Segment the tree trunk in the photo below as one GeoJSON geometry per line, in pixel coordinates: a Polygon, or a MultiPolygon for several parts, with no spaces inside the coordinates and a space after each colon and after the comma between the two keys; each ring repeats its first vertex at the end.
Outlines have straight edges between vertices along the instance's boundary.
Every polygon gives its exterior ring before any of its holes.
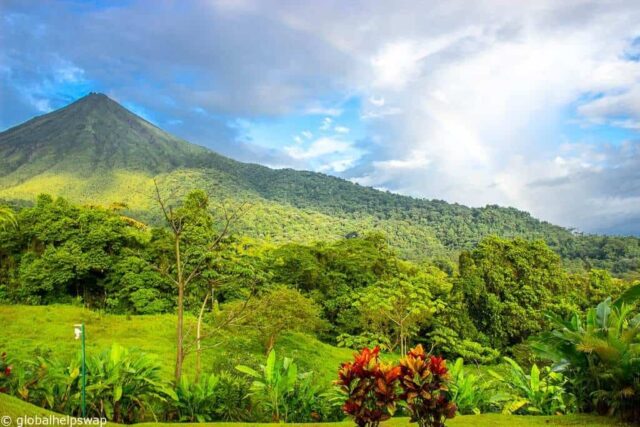
{"type": "Polygon", "coordinates": [[[199,381],[201,373],[201,352],[202,354],[201,344],[202,330],[201,332],[202,321],[206,305],[208,300],[209,294],[207,293],[204,300],[200,310],[197,323],[196,336],[196,361],[195,382],[199,381]]]}
{"type": "Polygon", "coordinates": [[[181,262],[180,239],[180,235],[175,235],[175,250],[177,271],[178,297],[177,317],[176,354],[175,379],[176,384],[178,384],[181,378],[183,366],[184,352],[183,319],[184,321],[184,281],[181,262]]]}
{"type": "Polygon", "coordinates": [[[275,344],[275,335],[271,334],[268,339],[266,349],[266,355],[269,355],[275,344]]]}

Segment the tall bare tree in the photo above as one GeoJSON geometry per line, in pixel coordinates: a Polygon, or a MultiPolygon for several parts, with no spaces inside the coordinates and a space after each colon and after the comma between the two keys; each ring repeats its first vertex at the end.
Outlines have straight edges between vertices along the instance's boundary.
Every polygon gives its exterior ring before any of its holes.
{"type": "Polygon", "coordinates": [[[207,195],[201,191],[194,191],[188,194],[182,206],[176,208],[170,205],[169,199],[162,196],[158,183],[154,179],[155,191],[155,199],[161,210],[169,230],[172,247],[172,256],[171,265],[157,268],[177,287],[176,361],[175,366],[175,379],[176,383],[181,379],[185,354],[185,330],[184,325],[185,293],[190,284],[202,275],[214,255],[215,251],[228,235],[233,224],[237,222],[245,211],[246,204],[244,203],[234,209],[230,209],[224,204],[220,205],[219,213],[215,214],[209,210],[209,201],[207,195]]]}

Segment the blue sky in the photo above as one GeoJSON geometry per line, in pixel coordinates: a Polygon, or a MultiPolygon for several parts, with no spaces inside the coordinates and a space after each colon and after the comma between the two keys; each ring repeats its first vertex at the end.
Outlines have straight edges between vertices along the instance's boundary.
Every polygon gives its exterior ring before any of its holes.
{"type": "Polygon", "coordinates": [[[397,1],[279,1],[257,0],[162,1],[66,1],[48,2],[4,0],[0,6],[0,130],[60,107],[92,91],[103,92],[165,130],[234,158],[270,166],[312,170],[339,176],[366,185],[419,197],[442,199],[474,206],[497,204],[525,209],[540,218],[585,231],[640,234],[640,5],[637,1],[541,0],[535,2],[397,1]]]}

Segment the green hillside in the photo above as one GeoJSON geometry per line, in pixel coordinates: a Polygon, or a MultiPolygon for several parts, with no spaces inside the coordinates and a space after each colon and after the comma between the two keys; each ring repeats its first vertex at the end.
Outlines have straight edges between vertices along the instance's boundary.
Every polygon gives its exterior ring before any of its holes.
{"type": "MultiPolygon", "coordinates": [[[[74,340],[73,325],[83,321],[86,325],[88,354],[97,354],[110,348],[114,342],[126,348],[137,349],[157,358],[167,379],[172,378],[175,358],[175,315],[141,315],[133,316],[106,314],[68,305],[29,306],[19,305],[0,305],[0,322],[3,326],[2,339],[0,349],[18,360],[27,360],[35,354],[67,359],[77,355],[79,348],[79,342],[74,340]]],[[[340,363],[352,356],[353,350],[334,347],[304,334],[293,333],[282,337],[276,348],[281,354],[294,358],[304,370],[313,370],[321,384],[328,384],[334,379],[340,363]]],[[[238,363],[256,365],[264,360],[264,349],[261,342],[237,333],[210,338],[220,345],[203,351],[203,365],[207,371],[228,370],[232,371],[238,363]]],[[[193,375],[194,355],[186,359],[186,374],[193,375]]],[[[187,318],[187,326],[195,323],[195,318],[187,318]]]]}
{"type": "Polygon", "coordinates": [[[472,247],[483,237],[492,234],[508,237],[517,236],[544,240],[577,268],[593,266],[608,268],[619,275],[640,270],[640,244],[637,238],[609,238],[598,236],[577,236],[569,230],[536,219],[517,209],[492,206],[473,208],[441,201],[411,198],[360,186],[342,179],[317,173],[287,169],[275,170],[258,165],[237,162],[175,137],[137,116],[102,94],[91,94],[63,108],[0,133],[0,199],[16,202],[32,202],[37,194],[46,193],[64,196],[75,202],[102,205],[125,204],[128,214],[148,222],[156,222],[159,214],[152,197],[155,178],[165,190],[178,190],[179,195],[195,188],[203,188],[218,199],[250,201],[252,208],[240,225],[244,233],[278,242],[296,241],[308,242],[319,238],[334,239],[353,232],[362,233],[376,229],[386,233],[392,246],[407,258],[419,259],[431,256],[453,256],[459,249],[472,247]]]}

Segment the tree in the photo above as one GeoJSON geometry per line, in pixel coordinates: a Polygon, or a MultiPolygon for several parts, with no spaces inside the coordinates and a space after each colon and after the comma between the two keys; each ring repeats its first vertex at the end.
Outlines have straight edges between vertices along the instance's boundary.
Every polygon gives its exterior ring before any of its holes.
{"type": "Polygon", "coordinates": [[[185,301],[185,293],[190,284],[200,278],[214,255],[214,250],[218,248],[230,231],[231,226],[238,220],[243,212],[244,204],[233,210],[224,205],[220,205],[219,216],[210,211],[208,196],[202,191],[198,190],[190,192],[186,197],[182,206],[175,208],[169,205],[167,199],[162,196],[158,185],[155,181],[155,198],[162,212],[168,228],[168,239],[172,248],[170,256],[162,258],[158,266],[159,270],[174,283],[177,289],[176,361],[175,368],[175,382],[179,383],[182,373],[185,350],[184,319],[185,301]]]}
{"type": "Polygon", "coordinates": [[[401,273],[394,277],[379,282],[365,289],[355,303],[362,315],[364,322],[368,323],[374,330],[378,330],[387,335],[390,342],[394,341],[390,337],[395,335],[395,342],[400,348],[400,354],[406,354],[409,339],[416,334],[418,327],[428,323],[435,312],[445,306],[443,301],[433,296],[451,288],[446,279],[446,274],[435,269],[429,271],[419,271],[414,274],[401,273]]]}
{"type": "Polygon", "coordinates": [[[500,349],[520,343],[532,334],[541,331],[545,320],[544,313],[547,309],[556,312],[568,312],[574,308],[563,296],[567,295],[567,276],[562,267],[561,259],[543,241],[528,241],[518,238],[511,240],[495,237],[491,237],[480,242],[477,248],[470,252],[463,252],[460,257],[460,279],[458,284],[463,293],[467,310],[478,331],[484,333],[492,347],[500,349]]]}
{"type": "Polygon", "coordinates": [[[18,216],[21,226],[19,232],[13,233],[13,249],[18,252],[19,261],[18,276],[18,294],[23,300],[33,303],[68,301],[71,296],[81,299],[86,306],[104,306],[108,297],[105,283],[126,249],[138,249],[142,243],[141,232],[123,221],[118,215],[99,207],[86,207],[76,206],[61,198],[54,199],[47,195],[40,195],[34,207],[22,209],[18,216]]]}
{"type": "MultiPolygon", "coordinates": [[[[324,325],[320,317],[320,307],[310,299],[306,297],[296,290],[280,285],[268,290],[260,296],[250,301],[246,308],[248,314],[244,319],[242,324],[256,330],[264,340],[265,353],[268,354],[273,348],[281,334],[285,332],[297,331],[310,332],[316,331],[324,325]]],[[[237,302],[229,306],[236,306],[241,302],[237,302]]]]}

